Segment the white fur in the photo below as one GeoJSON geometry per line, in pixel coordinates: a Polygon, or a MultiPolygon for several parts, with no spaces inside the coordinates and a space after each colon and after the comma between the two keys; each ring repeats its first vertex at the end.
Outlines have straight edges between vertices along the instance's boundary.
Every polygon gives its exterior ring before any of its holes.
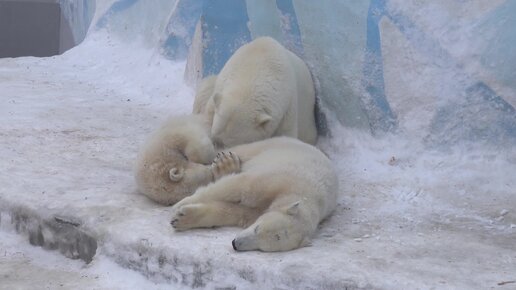
{"type": "Polygon", "coordinates": [[[274,251],[287,251],[306,245],[315,231],[319,222],[328,216],[334,209],[337,202],[338,182],[336,174],[330,160],[318,149],[295,139],[284,137],[279,137],[243,145],[228,149],[233,153],[221,156],[215,160],[215,167],[221,158],[232,172],[238,172],[235,168],[241,166],[241,173],[227,175],[205,187],[201,187],[192,195],[178,202],[173,208],[172,225],[178,230],[202,227],[225,226],[242,226],[247,228],[238,235],[233,242],[234,248],[239,251],[251,250],[274,251]]]}
{"type": "Polygon", "coordinates": [[[215,149],[209,137],[209,125],[202,114],[169,118],[160,128],[154,132],[140,150],[135,166],[135,179],[139,191],[153,200],[161,204],[170,205],[192,194],[199,186],[207,184],[213,180],[210,165],[215,155],[215,149]]]}
{"type": "Polygon", "coordinates": [[[204,114],[208,116],[209,124],[211,129],[211,123],[213,119],[213,110],[210,112],[208,112],[208,109],[213,109],[213,106],[209,106],[208,103],[213,94],[216,81],[217,77],[216,75],[212,75],[203,79],[199,84],[196,89],[196,94],[193,106],[192,114],[204,114]]]}
{"type": "Polygon", "coordinates": [[[303,141],[310,144],[315,144],[317,136],[314,113],[315,95],[313,81],[306,65],[301,59],[270,37],[261,37],[239,48],[227,62],[217,77],[211,77],[202,83],[196,101],[195,112],[200,107],[204,107],[209,117],[213,116],[211,131],[212,136],[215,141],[227,147],[254,142],[276,136],[289,136],[303,141]],[[206,101],[206,95],[210,88],[214,88],[210,99],[206,101]]]}

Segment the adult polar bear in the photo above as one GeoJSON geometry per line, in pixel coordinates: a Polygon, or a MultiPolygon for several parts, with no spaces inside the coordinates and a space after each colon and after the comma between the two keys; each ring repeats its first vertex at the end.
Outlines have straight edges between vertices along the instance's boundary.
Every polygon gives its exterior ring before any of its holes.
{"type": "Polygon", "coordinates": [[[261,140],[276,136],[287,136],[296,138],[309,144],[315,144],[317,139],[317,132],[314,113],[315,99],[314,84],[310,73],[306,65],[301,59],[270,37],[260,37],[238,49],[227,62],[219,74],[205,79],[198,90],[194,104],[193,113],[205,113],[212,120],[211,134],[214,141],[226,147],[230,147],[261,140]]]}
{"type": "Polygon", "coordinates": [[[329,159],[315,147],[288,137],[278,137],[230,148],[231,154],[219,154],[212,167],[220,167],[219,175],[228,174],[217,181],[199,189],[192,195],[179,201],[173,208],[172,226],[177,230],[218,226],[235,226],[248,227],[233,240],[233,248],[238,251],[254,250],[271,251],[287,251],[306,245],[315,231],[319,222],[325,218],[335,209],[337,201],[338,181],[335,171],[329,159]]]}

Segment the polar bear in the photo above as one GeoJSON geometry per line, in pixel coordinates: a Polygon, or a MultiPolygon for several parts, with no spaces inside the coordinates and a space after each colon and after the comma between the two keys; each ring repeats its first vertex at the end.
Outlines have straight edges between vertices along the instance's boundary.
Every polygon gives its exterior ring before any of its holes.
{"type": "Polygon", "coordinates": [[[194,101],[192,113],[195,114],[202,114],[206,115],[209,123],[211,129],[211,123],[213,120],[213,108],[214,110],[213,104],[208,105],[208,103],[213,94],[214,90],[215,84],[217,77],[216,75],[211,75],[201,80],[199,84],[196,89],[196,93],[194,101]]]}
{"type": "Polygon", "coordinates": [[[247,227],[232,242],[234,249],[238,251],[256,250],[267,251],[288,251],[308,244],[320,221],[327,217],[335,208],[337,203],[338,181],[335,171],[329,159],[315,147],[289,137],[278,137],[230,148],[230,152],[215,158],[214,167],[220,167],[224,176],[217,181],[199,189],[192,195],[178,202],[172,209],[172,226],[178,231],[196,228],[220,226],[236,226],[247,227]]]}
{"type": "Polygon", "coordinates": [[[194,106],[194,111],[205,111],[208,117],[213,116],[212,122],[211,133],[213,140],[224,147],[229,147],[261,140],[276,136],[289,136],[303,141],[310,144],[315,144],[317,139],[317,132],[314,113],[315,99],[314,84],[310,73],[305,63],[298,57],[272,38],[268,37],[260,37],[238,49],[227,62],[217,76],[212,76],[202,81],[194,106]],[[213,91],[211,97],[207,98],[209,90],[213,91]]]}
{"type": "Polygon", "coordinates": [[[209,137],[209,125],[204,115],[175,116],[167,120],[159,129],[152,133],[148,140],[142,147],[138,155],[135,166],[135,177],[138,190],[151,199],[161,204],[171,205],[191,194],[201,185],[205,185],[214,180],[210,166],[215,156],[215,149],[209,137]]]}

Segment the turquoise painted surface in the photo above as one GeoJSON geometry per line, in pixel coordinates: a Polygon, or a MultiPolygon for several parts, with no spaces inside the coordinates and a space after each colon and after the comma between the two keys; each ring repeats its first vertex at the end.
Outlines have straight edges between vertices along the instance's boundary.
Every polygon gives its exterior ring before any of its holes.
{"type": "MultiPolygon", "coordinates": [[[[443,85],[455,88],[437,97],[441,100],[435,111],[425,142],[431,147],[439,146],[446,147],[464,141],[469,141],[496,144],[516,143],[516,112],[513,106],[475,75],[466,72],[461,61],[457,59],[442,46],[439,40],[434,38],[415,24],[409,16],[397,11],[391,11],[387,9],[384,16],[388,18],[417,50],[428,58],[432,59],[432,63],[445,68],[453,73],[454,78],[444,80],[443,85]]],[[[497,53],[492,55],[494,59],[510,61],[516,57],[516,50],[504,50],[507,42],[489,42],[490,37],[500,37],[504,39],[512,34],[508,29],[500,25],[493,25],[489,27],[485,22],[477,26],[480,30],[478,35],[485,43],[489,43],[488,47],[497,53]]],[[[504,9],[505,4],[497,10],[504,9]]],[[[501,23],[506,23],[507,18],[501,23]]],[[[512,78],[513,84],[516,78],[512,78]]]]}
{"type": "Polygon", "coordinates": [[[339,1],[338,3],[330,1],[293,1],[304,50],[305,61],[309,63],[313,74],[319,83],[319,95],[323,106],[343,124],[347,126],[368,130],[372,130],[365,105],[362,98],[364,91],[362,84],[363,61],[365,56],[367,18],[369,5],[368,1],[339,1]]]}
{"type": "Polygon", "coordinates": [[[62,13],[64,17],[69,23],[70,28],[71,28],[75,43],[78,44],[83,41],[86,35],[89,28],[95,12],[96,4],[96,0],[60,0],[60,4],[62,13]]]}
{"type": "Polygon", "coordinates": [[[269,36],[283,43],[283,35],[280,24],[281,23],[280,14],[277,8],[275,0],[246,0],[247,13],[249,17],[249,28],[253,39],[262,36],[269,36]]]}
{"type": "Polygon", "coordinates": [[[169,20],[167,26],[165,33],[166,35],[166,39],[163,44],[164,54],[169,58],[178,60],[187,58],[188,50],[192,43],[192,40],[196,25],[203,11],[203,8],[207,0],[198,0],[194,1],[190,0],[178,0],[169,20]]]}
{"type": "Polygon", "coordinates": [[[421,129],[427,131],[425,142],[430,146],[448,146],[462,141],[487,142],[502,144],[516,144],[516,114],[514,108],[516,101],[516,18],[516,1],[509,0],[490,4],[486,2],[484,10],[471,6],[476,14],[472,14],[464,5],[445,5],[441,2],[429,2],[380,0],[362,1],[259,0],[181,0],[174,6],[175,1],[157,1],[150,5],[144,0],[118,0],[97,24],[98,28],[131,25],[140,29],[125,29],[123,33],[141,34],[155,45],[162,47],[165,55],[172,59],[185,59],[197,24],[201,23],[203,44],[202,59],[204,76],[218,73],[226,61],[239,46],[259,36],[266,35],[276,38],[308,63],[317,82],[321,106],[331,119],[337,120],[345,126],[359,128],[377,134],[400,131],[400,121],[406,119],[405,110],[393,106],[392,102],[397,96],[388,94],[386,81],[392,76],[384,73],[404,69],[410,71],[411,67],[386,67],[385,57],[392,59],[394,54],[423,59],[438,70],[451,72],[449,78],[435,76],[429,83],[439,81],[443,89],[427,102],[433,106],[428,125],[421,129]],[[453,51],[449,43],[455,29],[462,29],[471,24],[478,35],[475,43],[483,43],[483,49],[466,42],[462,44],[465,58],[453,51]],[[383,31],[388,22],[410,47],[412,55],[388,48],[389,31],[383,31]],[[482,69],[489,73],[490,79],[484,79],[484,75],[465,68],[464,62],[478,61],[482,69]],[[438,25],[432,26],[417,7],[429,9],[438,25]],[[468,21],[452,21],[449,15],[468,18],[468,21]],[[502,92],[498,91],[501,85],[510,88],[502,92]],[[157,29],[141,29],[142,25],[157,29]],[[158,16],[149,12],[159,10],[158,16]]]}
{"type": "Polygon", "coordinates": [[[105,14],[101,17],[97,23],[97,28],[103,28],[107,26],[108,22],[112,16],[122,12],[126,10],[138,2],[140,0],[119,0],[114,3],[113,4],[105,14]]]}
{"type": "Polygon", "coordinates": [[[247,25],[249,20],[245,1],[239,0],[226,0],[222,1],[206,1],[201,18],[203,45],[204,43],[203,58],[203,75],[206,76],[219,73],[222,68],[231,55],[242,45],[248,42],[252,39],[247,25]]]}
{"type": "Polygon", "coordinates": [[[516,89],[516,1],[509,0],[487,16],[484,22],[478,26],[480,36],[483,33],[489,37],[485,40],[489,44],[481,54],[481,60],[483,65],[496,76],[497,79],[505,85],[516,89]]]}
{"type": "Polygon", "coordinates": [[[301,38],[301,34],[299,26],[296,12],[294,7],[293,0],[276,0],[276,5],[278,10],[280,14],[280,26],[283,34],[282,39],[285,46],[292,51],[302,58],[304,58],[303,42],[301,38]]]}

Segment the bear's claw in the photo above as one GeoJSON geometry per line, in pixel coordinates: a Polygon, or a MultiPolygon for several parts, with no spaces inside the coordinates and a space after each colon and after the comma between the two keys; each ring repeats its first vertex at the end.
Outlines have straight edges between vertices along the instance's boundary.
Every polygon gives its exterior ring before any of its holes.
{"type": "Polygon", "coordinates": [[[196,227],[199,220],[203,215],[203,211],[201,206],[194,204],[186,204],[177,209],[173,214],[170,224],[176,231],[180,231],[185,230],[196,227]]]}
{"type": "Polygon", "coordinates": [[[215,181],[226,175],[237,173],[239,173],[241,169],[241,163],[240,159],[237,155],[232,152],[219,152],[214,160],[213,160],[211,168],[214,179],[215,181]]]}

